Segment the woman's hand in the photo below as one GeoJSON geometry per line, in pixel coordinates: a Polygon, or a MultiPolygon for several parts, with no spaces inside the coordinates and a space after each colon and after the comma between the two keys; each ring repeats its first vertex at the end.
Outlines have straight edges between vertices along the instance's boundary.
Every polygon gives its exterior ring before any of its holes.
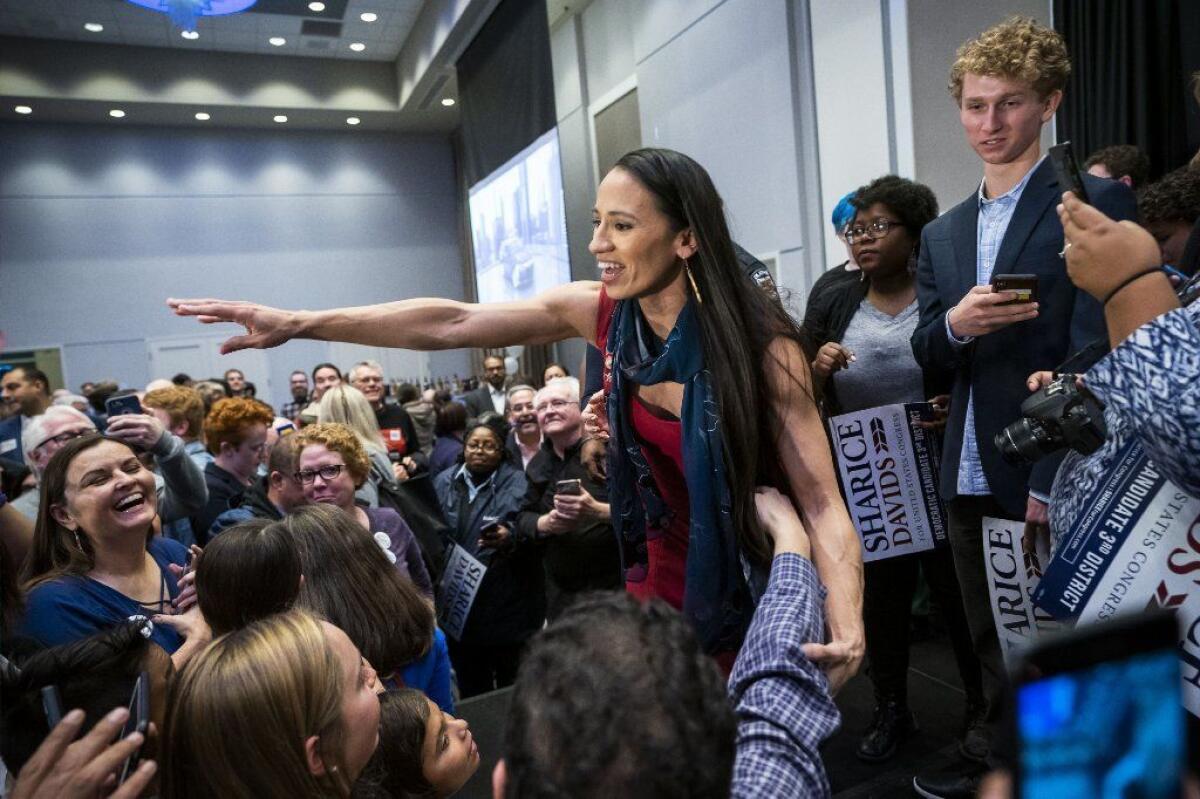
{"type": "Polygon", "coordinates": [[[211,631],[197,604],[185,612],[174,614],[158,614],[152,617],[151,621],[155,624],[161,624],[176,630],[187,642],[204,644],[211,640],[211,631]]]}
{"type": "Polygon", "coordinates": [[[1094,207],[1079,200],[1073,193],[1067,192],[1058,208],[1067,244],[1064,253],[1070,278],[1076,286],[1101,301],[1109,297],[1113,290],[1131,276],[1161,264],[1161,253],[1158,244],[1149,232],[1131,221],[1116,222],[1094,207]]]}
{"type": "Polygon", "coordinates": [[[595,482],[603,484],[607,482],[607,440],[600,438],[589,438],[584,440],[580,452],[581,460],[591,479],[595,482]]]}
{"type": "MultiPolygon", "coordinates": [[[[105,794],[105,787],[115,782],[116,773],[130,756],[141,747],[145,736],[136,732],[115,743],[110,743],[120,732],[129,715],[126,708],[117,708],[102,719],[79,741],[72,743],[82,727],[86,715],[80,710],[71,710],[51,731],[22,769],[11,794],[11,799],[92,799],[105,794]]],[[[116,791],[108,795],[109,799],[135,799],[147,788],[156,770],[156,762],[145,759],[116,791]]]]}
{"type": "Polygon", "coordinates": [[[146,414],[122,414],[109,419],[105,435],[146,451],[152,450],[158,443],[164,433],[165,429],[159,420],[153,416],[146,414]]]}
{"type": "Polygon", "coordinates": [[[248,348],[271,348],[284,343],[297,335],[300,329],[297,313],[242,301],[227,301],[211,299],[168,299],[167,303],[178,316],[195,316],[203,324],[230,322],[242,325],[246,330],[246,334],[229,338],[221,346],[221,355],[248,348]]]}
{"type": "Polygon", "coordinates": [[[197,603],[197,594],[195,586],[195,578],[197,562],[204,550],[199,546],[194,544],[189,547],[190,556],[188,565],[168,564],[168,569],[176,578],[180,593],[171,601],[176,613],[184,613],[197,603]]]}
{"type": "Polygon", "coordinates": [[[830,341],[826,343],[821,347],[812,363],[813,372],[826,379],[835,372],[849,366],[856,358],[853,352],[839,343],[830,341]]]}
{"type": "Polygon", "coordinates": [[[606,441],[609,437],[609,429],[606,403],[608,399],[603,391],[598,391],[590,398],[581,415],[584,427],[584,435],[589,438],[598,439],[606,441]]]}
{"type": "Polygon", "coordinates": [[[482,531],[477,543],[478,549],[500,549],[511,541],[511,533],[509,529],[503,525],[496,525],[482,531]]]}

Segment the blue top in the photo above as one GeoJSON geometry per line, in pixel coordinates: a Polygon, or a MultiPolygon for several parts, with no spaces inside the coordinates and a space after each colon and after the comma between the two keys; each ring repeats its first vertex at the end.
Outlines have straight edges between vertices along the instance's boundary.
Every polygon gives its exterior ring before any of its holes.
{"type": "Polygon", "coordinates": [[[451,669],[446,639],[440,628],[435,627],[434,639],[429,651],[423,657],[404,666],[399,672],[404,686],[422,691],[445,712],[453,714],[454,704],[451,687],[451,669]]]}
{"type": "MultiPolygon", "coordinates": [[[[86,576],[68,575],[38,585],[27,594],[24,616],[18,626],[18,633],[34,639],[46,646],[55,646],[76,641],[107,629],[132,616],[150,616],[160,612],[170,612],[169,608],[158,610],[144,606],[114,589],[86,576]]],[[[147,550],[161,569],[166,587],[165,599],[174,599],[179,593],[177,581],[167,568],[170,563],[186,565],[187,549],[177,541],[157,536],[148,543],[147,550]]],[[[155,625],[151,639],[169,653],[173,653],[183,644],[183,638],[176,631],[165,625],[155,625]]]]}

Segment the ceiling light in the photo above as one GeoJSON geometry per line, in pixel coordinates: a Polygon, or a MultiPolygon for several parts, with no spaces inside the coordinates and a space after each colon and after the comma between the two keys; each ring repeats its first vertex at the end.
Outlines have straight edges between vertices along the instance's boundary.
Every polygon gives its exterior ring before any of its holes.
{"type": "Polygon", "coordinates": [[[268,42],[273,46],[277,47],[282,46],[286,44],[286,40],[284,37],[280,37],[271,37],[268,42]]]}
{"type": "Polygon", "coordinates": [[[209,113],[205,112],[197,112],[195,115],[195,119],[199,121],[207,121],[211,118],[209,113]]]}
{"type": "Polygon", "coordinates": [[[355,42],[349,45],[349,47],[352,51],[358,52],[362,52],[366,49],[366,45],[361,42],[355,42]]]}
{"type": "Polygon", "coordinates": [[[277,115],[272,118],[277,123],[285,123],[288,121],[288,117],[285,115],[277,115]]]}
{"type": "Polygon", "coordinates": [[[199,38],[199,33],[196,31],[185,31],[187,30],[181,32],[181,37],[188,40],[195,40],[199,38]]]}
{"type": "Polygon", "coordinates": [[[324,11],[326,7],[325,3],[321,2],[309,2],[308,7],[312,12],[319,13],[324,11]]]}
{"type": "Polygon", "coordinates": [[[24,105],[19,105],[14,108],[14,111],[18,114],[27,115],[32,113],[32,107],[24,105]]]}
{"type": "Polygon", "coordinates": [[[94,33],[98,33],[103,31],[104,29],[103,25],[99,23],[89,22],[84,24],[84,28],[88,31],[94,33]]]}
{"type": "Polygon", "coordinates": [[[448,107],[455,105],[456,102],[454,98],[446,97],[441,100],[441,105],[448,107]]]}
{"type": "Polygon", "coordinates": [[[357,117],[351,116],[346,119],[346,123],[352,126],[360,124],[361,120],[357,117]]]}
{"type": "Polygon", "coordinates": [[[122,118],[125,116],[125,112],[120,109],[113,109],[109,111],[109,116],[115,118],[122,118]]]}
{"type": "Polygon", "coordinates": [[[371,23],[377,21],[378,17],[377,13],[371,12],[365,12],[360,15],[360,20],[367,23],[371,23]]]}

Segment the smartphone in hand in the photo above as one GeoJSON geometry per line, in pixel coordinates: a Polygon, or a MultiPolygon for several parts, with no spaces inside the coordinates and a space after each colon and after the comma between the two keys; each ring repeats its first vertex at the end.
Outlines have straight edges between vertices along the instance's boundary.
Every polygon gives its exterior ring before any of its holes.
{"type": "Polygon", "coordinates": [[[990,282],[995,292],[1012,292],[1016,294],[1015,299],[999,304],[1003,306],[1036,302],[1038,298],[1038,276],[1033,274],[994,274],[990,282]]]}
{"type": "Polygon", "coordinates": [[[568,479],[556,481],[555,494],[570,495],[576,496],[582,494],[582,487],[580,479],[568,479]]]}
{"type": "Polygon", "coordinates": [[[110,397],[105,402],[106,413],[110,418],[121,415],[132,414],[143,414],[144,412],[139,400],[135,394],[130,394],[114,397],[110,397]]]}
{"type": "Polygon", "coordinates": [[[1090,204],[1090,199],[1085,187],[1081,172],[1074,156],[1070,141],[1049,147],[1049,156],[1059,184],[1060,192],[1070,191],[1083,202],[1090,204]]]}

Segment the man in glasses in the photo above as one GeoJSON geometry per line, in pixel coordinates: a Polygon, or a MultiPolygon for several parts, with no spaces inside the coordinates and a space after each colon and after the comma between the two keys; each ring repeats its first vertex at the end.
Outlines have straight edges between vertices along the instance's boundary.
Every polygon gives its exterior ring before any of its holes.
{"type": "Polygon", "coordinates": [[[542,444],[525,471],[529,486],[522,509],[517,518],[516,536],[543,542],[543,562],[546,575],[547,617],[553,619],[579,594],[595,590],[621,589],[623,585],[619,548],[612,528],[606,486],[591,479],[581,459],[582,425],[578,380],[572,376],[552,380],[531,399],[542,437],[542,444]]]}

